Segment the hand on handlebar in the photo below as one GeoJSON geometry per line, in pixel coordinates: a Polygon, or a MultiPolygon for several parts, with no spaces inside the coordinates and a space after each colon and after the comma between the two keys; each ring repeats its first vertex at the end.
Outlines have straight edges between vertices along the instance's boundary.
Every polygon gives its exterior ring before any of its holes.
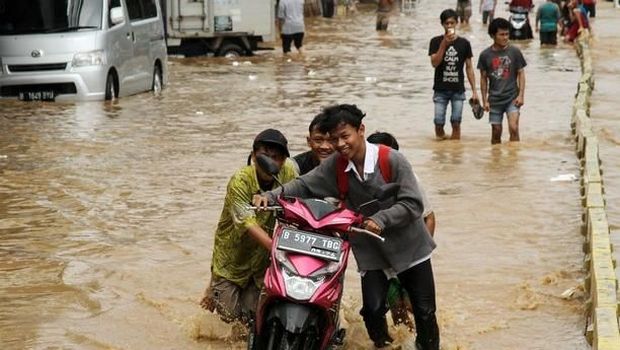
{"type": "Polygon", "coordinates": [[[253,194],[252,203],[253,205],[259,208],[265,208],[268,206],[269,202],[268,198],[259,194],[255,194],[254,196],[253,194]]]}
{"type": "Polygon", "coordinates": [[[370,219],[367,219],[363,222],[362,227],[365,229],[379,235],[382,233],[382,229],[381,228],[377,223],[370,219]]]}

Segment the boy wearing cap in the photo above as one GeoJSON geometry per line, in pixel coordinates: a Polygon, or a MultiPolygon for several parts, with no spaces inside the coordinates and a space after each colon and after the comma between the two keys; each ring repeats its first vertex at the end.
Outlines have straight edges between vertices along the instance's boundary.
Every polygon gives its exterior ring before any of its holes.
{"type": "Polygon", "coordinates": [[[278,186],[272,177],[256,165],[256,156],[265,155],[271,158],[280,170],[277,176],[280,182],[285,183],[295,178],[297,175],[291,162],[286,159],[289,155],[286,137],[276,129],[267,129],[257,135],[253,144],[253,150],[250,156],[253,164],[241,168],[233,175],[228,184],[222,212],[215,232],[211,271],[211,280],[200,305],[210,311],[216,310],[224,322],[240,321],[245,324],[255,310],[264,274],[269,262],[269,252],[271,248],[271,235],[275,222],[275,218],[272,212],[266,211],[257,212],[249,208],[253,194],[271,190],[278,186]]]}

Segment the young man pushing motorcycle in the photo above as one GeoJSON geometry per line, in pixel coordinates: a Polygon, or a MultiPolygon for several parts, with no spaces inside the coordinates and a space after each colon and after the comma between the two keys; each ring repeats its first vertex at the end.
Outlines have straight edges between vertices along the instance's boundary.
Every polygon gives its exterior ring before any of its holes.
{"type": "MultiPolygon", "coordinates": [[[[362,294],[363,304],[362,315],[369,335],[376,347],[384,347],[391,342],[385,321],[386,307],[386,295],[389,283],[384,270],[393,269],[410,297],[417,331],[416,343],[420,349],[439,350],[439,331],[436,319],[435,289],[430,257],[436,245],[426,230],[422,216],[423,211],[422,198],[410,164],[405,157],[396,151],[389,151],[389,162],[392,182],[400,185],[397,195],[379,211],[367,218],[363,223],[366,229],[382,235],[385,239],[383,243],[375,238],[365,235],[351,235],[350,240],[358,266],[362,273],[362,294]]],[[[254,196],[253,203],[257,206],[264,206],[275,201],[276,197],[283,191],[286,195],[307,198],[340,197],[348,208],[355,208],[371,200],[385,182],[378,163],[379,147],[365,141],[365,126],[361,123],[365,114],[354,105],[343,104],[326,108],[323,112],[325,118],[320,126],[321,132],[328,133],[337,153],[326,159],[314,170],[286,184],[282,188],[254,196]],[[348,184],[344,194],[339,183],[344,176],[348,184]],[[339,166],[338,162],[345,162],[346,167],[339,166]],[[338,175],[339,168],[345,173],[338,175]]]]}
{"type": "Polygon", "coordinates": [[[276,220],[272,212],[256,212],[249,207],[253,194],[273,189],[275,182],[272,176],[256,166],[255,158],[260,155],[265,155],[271,158],[280,170],[277,178],[284,184],[297,176],[292,163],[286,159],[289,155],[286,138],[277,130],[267,129],[258,134],[254,141],[251,156],[254,165],[249,165],[240,169],[233,175],[228,184],[223,208],[214,237],[214,245],[211,269],[211,280],[200,305],[210,311],[216,310],[224,322],[240,321],[246,324],[255,310],[265,271],[269,263],[269,252],[271,248],[271,233],[276,220]]]}
{"type": "Polygon", "coordinates": [[[292,158],[296,167],[297,172],[302,175],[310,171],[320,164],[325,159],[335,152],[333,147],[328,138],[328,134],[323,133],[319,130],[319,126],[322,121],[323,115],[319,114],[314,117],[309,126],[309,135],[305,138],[310,149],[307,151],[297,155],[292,158]]]}

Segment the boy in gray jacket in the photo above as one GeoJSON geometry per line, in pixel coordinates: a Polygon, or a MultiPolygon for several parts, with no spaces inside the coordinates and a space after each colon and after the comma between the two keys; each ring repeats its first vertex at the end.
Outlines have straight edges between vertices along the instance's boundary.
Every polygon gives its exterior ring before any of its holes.
{"type": "MultiPolygon", "coordinates": [[[[386,295],[389,283],[384,270],[393,269],[411,299],[417,334],[416,341],[419,350],[439,350],[439,331],[436,319],[435,289],[430,257],[436,245],[427,230],[422,217],[423,209],[422,198],[410,164],[404,156],[396,151],[389,151],[389,161],[391,172],[391,181],[399,184],[400,188],[391,205],[364,220],[364,227],[385,237],[384,243],[366,235],[351,235],[350,240],[356,260],[362,276],[362,291],[363,307],[361,312],[369,335],[376,347],[383,347],[391,343],[385,320],[386,308],[386,295]]],[[[324,109],[325,118],[320,127],[322,133],[329,133],[331,142],[337,151],[312,171],[284,185],[284,191],[287,195],[308,198],[344,197],[347,208],[357,208],[362,204],[373,199],[373,195],[385,182],[378,163],[378,146],[367,142],[364,137],[365,129],[361,119],[366,115],[354,105],[341,104],[324,109]],[[344,194],[340,193],[338,183],[337,164],[340,157],[345,157],[349,164],[345,169],[348,179],[348,191],[344,194]]],[[[253,205],[264,206],[275,201],[281,190],[274,190],[253,197],[253,205]]]]}

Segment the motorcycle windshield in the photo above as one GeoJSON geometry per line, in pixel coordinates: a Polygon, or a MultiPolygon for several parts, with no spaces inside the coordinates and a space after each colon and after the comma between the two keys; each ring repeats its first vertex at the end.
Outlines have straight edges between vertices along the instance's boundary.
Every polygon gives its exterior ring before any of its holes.
{"type": "Polygon", "coordinates": [[[320,220],[331,213],[337,210],[339,208],[324,200],[316,199],[299,199],[306,207],[310,212],[315,220],[320,220]]]}
{"type": "Polygon", "coordinates": [[[334,230],[347,231],[350,225],[358,221],[359,219],[356,213],[346,209],[338,207],[325,200],[317,199],[304,199],[292,197],[286,197],[278,199],[283,208],[282,216],[285,220],[289,220],[297,223],[303,226],[308,226],[314,229],[317,229],[329,227],[334,230]]]}

